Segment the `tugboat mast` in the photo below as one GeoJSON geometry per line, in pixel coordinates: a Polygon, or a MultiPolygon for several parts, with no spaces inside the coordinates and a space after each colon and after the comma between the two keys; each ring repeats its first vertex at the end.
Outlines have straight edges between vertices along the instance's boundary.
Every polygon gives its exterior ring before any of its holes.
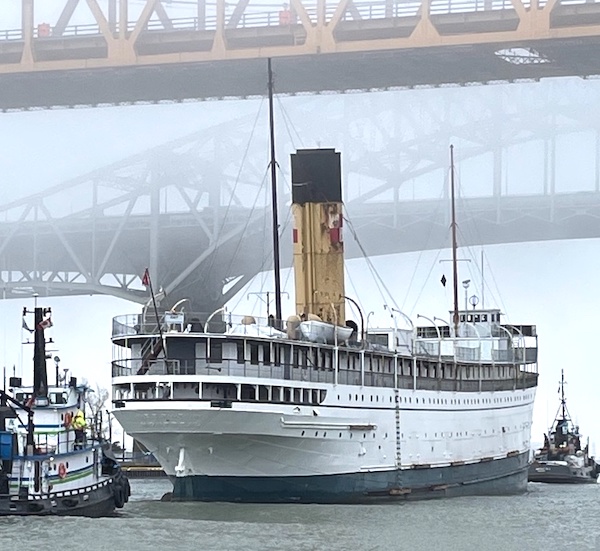
{"type": "Polygon", "coordinates": [[[561,369],[561,382],[560,380],[561,397],[562,418],[567,420],[568,411],[567,413],[566,405],[566,401],[564,389],[564,371],[565,370],[561,369]]]}
{"type": "MultiPolygon", "coordinates": [[[[39,397],[43,398],[47,398],[48,394],[48,385],[47,378],[46,357],[44,327],[44,316],[50,313],[50,308],[34,307],[34,380],[33,395],[34,399],[39,397]]],[[[24,314],[28,311],[25,309],[24,314]]]]}

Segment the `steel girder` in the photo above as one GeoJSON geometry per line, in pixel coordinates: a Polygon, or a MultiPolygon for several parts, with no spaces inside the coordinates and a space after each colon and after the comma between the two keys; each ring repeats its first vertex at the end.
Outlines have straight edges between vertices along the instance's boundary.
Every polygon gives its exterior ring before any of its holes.
{"type": "MultiPolygon", "coordinates": [[[[585,133],[595,136],[594,150],[599,151],[597,106],[600,89],[595,83],[571,82],[494,89],[462,88],[391,93],[280,99],[279,104],[278,157],[281,161],[282,205],[288,201],[287,155],[297,146],[334,145],[343,153],[346,205],[350,222],[371,255],[446,246],[448,231],[446,188],[448,143],[455,142],[461,167],[480,159],[486,174],[472,180],[461,174],[461,184],[478,188],[474,196],[463,195],[459,202],[462,244],[474,244],[599,236],[600,199],[597,155],[582,169],[592,175],[593,184],[575,186],[571,193],[561,193],[561,167],[567,161],[556,144],[566,136],[585,133]],[[537,154],[528,159],[540,174],[538,190],[525,194],[506,171],[513,149],[537,145],[537,154]],[[303,122],[300,128],[290,126],[295,119],[303,122]]],[[[250,119],[242,118],[193,134],[1,207],[4,223],[0,224],[0,259],[5,297],[21,293],[58,294],[106,293],[143,302],[147,296],[138,278],[149,266],[156,286],[164,289],[172,302],[187,296],[203,297],[195,309],[211,309],[236,293],[254,274],[271,266],[268,207],[266,127],[253,128],[250,119]],[[63,205],[68,196],[71,210],[67,213],[63,205]],[[248,142],[251,134],[262,137],[248,142]]],[[[282,219],[284,263],[289,259],[289,219],[282,219]]],[[[347,234],[350,255],[360,253],[347,234]]]]}

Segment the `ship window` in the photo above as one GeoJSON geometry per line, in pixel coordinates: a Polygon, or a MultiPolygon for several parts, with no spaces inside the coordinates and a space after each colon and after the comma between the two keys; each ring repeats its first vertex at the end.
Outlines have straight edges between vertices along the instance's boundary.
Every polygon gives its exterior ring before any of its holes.
{"type": "Polygon", "coordinates": [[[289,388],[284,388],[284,396],[283,401],[286,402],[290,402],[291,400],[291,389],[289,388]]]}
{"type": "Polygon", "coordinates": [[[263,364],[266,365],[270,365],[271,361],[270,357],[271,355],[270,350],[270,346],[271,345],[267,344],[263,346],[263,364]]]}
{"type": "Polygon", "coordinates": [[[250,363],[253,365],[257,365],[259,361],[258,356],[258,345],[254,343],[250,343],[250,363]]]}
{"type": "Polygon", "coordinates": [[[259,387],[259,401],[267,401],[269,400],[268,391],[269,390],[267,386],[261,385],[259,387]]]}
{"type": "Polygon", "coordinates": [[[212,363],[222,363],[222,342],[216,340],[212,340],[208,342],[210,342],[209,349],[210,349],[209,360],[212,363]]]}
{"type": "Polygon", "coordinates": [[[481,314],[481,321],[483,322],[487,322],[487,314],[481,314]]]}
{"type": "Polygon", "coordinates": [[[237,347],[237,362],[241,364],[245,362],[245,341],[239,341],[236,343],[237,347]]]}

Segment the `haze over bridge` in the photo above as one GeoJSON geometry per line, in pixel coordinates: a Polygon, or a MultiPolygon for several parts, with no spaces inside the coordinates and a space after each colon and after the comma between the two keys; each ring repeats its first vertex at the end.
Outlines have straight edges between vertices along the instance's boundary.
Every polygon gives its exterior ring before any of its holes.
{"type": "MultiPolygon", "coordinates": [[[[448,143],[455,142],[461,194],[458,209],[461,246],[527,241],[600,237],[599,115],[594,108],[600,99],[600,87],[570,87],[568,95],[558,81],[553,88],[518,101],[511,95],[512,115],[481,87],[468,89],[468,109],[454,109],[467,90],[449,89],[441,96],[414,91],[409,109],[400,109],[378,94],[297,98],[295,107],[287,109],[288,118],[301,120],[305,133],[320,126],[328,128],[321,140],[341,151],[348,218],[345,235],[349,256],[361,254],[349,230],[355,230],[369,256],[447,247],[450,240],[447,191],[448,143]],[[510,168],[522,151],[528,151],[528,173],[515,174],[510,168]],[[427,122],[413,117],[413,109],[432,114],[427,122]],[[573,135],[580,139],[564,152],[560,145],[573,135]],[[575,156],[580,150],[593,153],[580,159],[575,156]],[[562,93],[563,102],[554,101],[562,93]]],[[[41,295],[109,294],[143,303],[148,299],[139,279],[147,265],[157,286],[163,287],[172,303],[181,298],[196,297],[195,310],[212,311],[237,293],[257,272],[271,268],[266,132],[258,131],[245,159],[234,153],[246,150],[252,120],[244,117],[185,137],[0,207],[0,281],[5,299],[35,292],[41,295]]],[[[288,155],[296,147],[289,136],[280,131],[278,141],[281,189],[287,188],[288,155]]],[[[290,198],[282,194],[283,265],[289,265],[291,228],[284,203],[290,198]]]]}
{"type": "Polygon", "coordinates": [[[0,109],[26,109],[40,107],[111,104],[265,95],[266,89],[266,58],[273,58],[279,93],[364,90],[479,83],[562,76],[600,75],[600,2],[566,0],[375,0],[369,2],[350,0],[291,0],[285,11],[278,1],[257,4],[251,0],[230,3],[222,0],[59,0],[52,2],[21,0],[3,8],[0,19],[0,109]]]}

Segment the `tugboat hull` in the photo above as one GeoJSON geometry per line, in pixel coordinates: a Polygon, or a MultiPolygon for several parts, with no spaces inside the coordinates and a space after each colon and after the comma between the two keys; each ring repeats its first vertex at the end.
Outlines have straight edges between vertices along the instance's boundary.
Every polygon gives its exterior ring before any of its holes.
{"type": "Polygon", "coordinates": [[[553,483],[558,484],[580,484],[597,483],[597,477],[593,469],[577,468],[570,467],[566,462],[553,461],[555,462],[533,462],[529,468],[528,475],[529,482],[553,483]]]}
{"type": "Polygon", "coordinates": [[[10,496],[6,495],[0,496],[0,516],[82,516],[94,518],[113,515],[116,508],[121,508],[128,499],[130,494],[128,479],[120,473],[118,476],[79,490],[52,493],[47,496],[36,498],[14,495],[10,496]]]}

